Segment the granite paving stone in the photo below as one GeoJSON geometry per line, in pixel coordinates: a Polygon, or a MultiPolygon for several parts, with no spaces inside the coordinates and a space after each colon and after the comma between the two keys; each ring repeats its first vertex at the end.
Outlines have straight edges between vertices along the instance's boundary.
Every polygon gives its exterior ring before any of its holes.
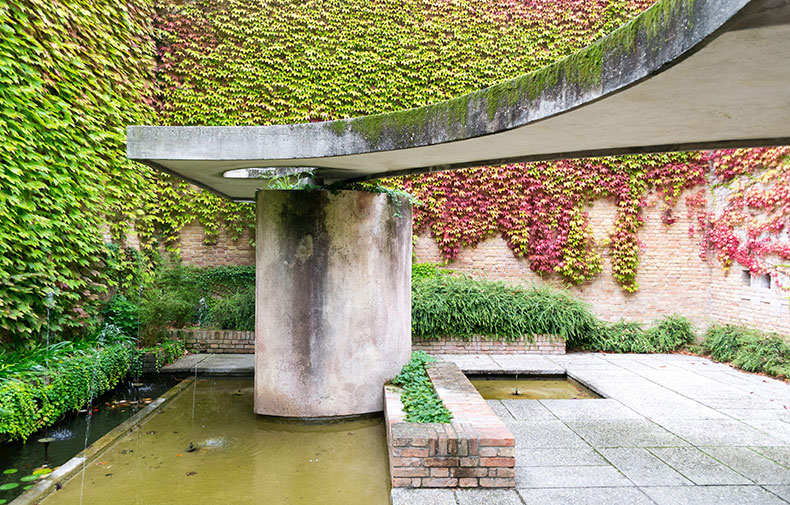
{"type": "Polygon", "coordinates": [[[557,417],[538,400],[502,400],[503,405],[513,417],[516,421],[556,421],[557,417]]]}
{"type": "Polygon", "coordinates": [[[526,448],[523,449],[517,446],[516,451],[516,466],[588,466],[586,465],[599,466],[606,465],[607,461],[603,458],[599,452],[590,447],[560,448],[550,448],[546,449],[526,448]]]}
{"type": "MultiPolygon", "coordinates": [[[[615,487],[617,488],[563,488],[547,489],[527,488],[519,489],[518,492],[526,505],[654,505],[653,501],[648,498],[645,494],[636,488],[615,487]]],[[[492,503],[486,505],[496,505],[492,503]]]]}
{"type": "Polygon", "coordinates": [[[788,503],[772,493],[758,486],[695,486],[693,487],[650,487],[640,488],[658,505],[784,505],[788,503]]]}
{"type": "Polygon", "coordinates": [[[607,447],[677,447],[690,445],[689,444],[660,426],[648,420],[642,419],[614,419],[606,420],[579,422],[567,422],[568,427],[580,436],[588,443],[596,448],[607,447]]]}
{"type": "Polygon", "coordinates": [[[701,450],[757,484],[790,484],[790,469],[778,464],[772,460],[748,448],[742,447],[709,447],[701,450]]]}
{"type": "Polygon", "coordinates": [[[451,489],[420,489],[398,488],[393,488],[391,492],[392,505],[457,505],[455,499],[455,492],[451,489]]]}
{"type": "Polygon", "coordinates": [[[765,433],[741,421],[729,419],[717,420],[706,420],[668,420],[661,423],[666,429],[696,446],[776,446],[787,445],[781,439],[765,433]]]}
{"type": "Polygon", "coordinates": [[[693,485],[693,483],[645,449],[641,448],[600,448],[600,453],[613,465],[636,485],[641,486],[666,486],[693,485]]]}
{"type": "Polygon", "coordinates": [[[520,467],[516,474],[516,487],[520,488],[579,487],[585,488],[596,487],[607,487],[620,486],[629,487],[634,485],[624,475],[611,465],[603,466],[572,466],[550,467],[520,467]]]}
{"type": "Polygon", "coordinates": [[[485,490],[487,489],[476,489],[474,490],[456,490],[455,495],[458,505],[485,505],[489,504],[494,505],[523,505],[521,500],[516,490],[512,489],[507,490],[497,489],[485,490]]]}
{"type": "Polygon", "coordinates": [[[648,450],[685,477],[697,485],[742,485],[751,484],[751,481],[696,448],[690,447],[688,448],[652,448],[648,450]]]}
{"type": "Polygon", "coordinates": [[[558,418],[563,421],[584,421],[599,420],[622,419],[643,419],[643,417],[616,400],[610,399],[591,399],[589,400],[540,400],[541,404],[554,414],[558,418]]]}

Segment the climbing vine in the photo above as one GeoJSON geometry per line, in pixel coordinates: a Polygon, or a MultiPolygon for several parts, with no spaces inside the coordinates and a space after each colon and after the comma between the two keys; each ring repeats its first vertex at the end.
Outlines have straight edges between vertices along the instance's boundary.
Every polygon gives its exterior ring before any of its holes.
{"type": "Polygon", "coordinates": [[[697,221],[689,228],[689,233],[700,237],[700,254],[705,259],[711,251],[726,269],[736,262],[756,274],[769,274],[780,284],[790,273],[790,184],[789,147],[725,150],[706,153],[703,160],[710,165],[710,193],[703,188],[686,199],[689,217],[697,221]]]}
{"type": "Polygon", "coordinates": [[[429,230],[447,260],[456,258],[463,247],[473,246],[492,235],[501,234],[517,256],[526,258],[534,271],[543,274],[557,274],[575,285],[589,280],[601,272],[603,260],[584,209],[586,204],[600,198],[611,198],[617,205],[614,231],[606,241],[611,252],[613,275],[626,291],[635,291],[638,287],[636,279],[640,247],[637,234],[644,222],[641,212],[647,191],[654,190],[662,196],[664,208],[663,220],[667,225],[675,221],[670,210],[683,190],[704,183],[705,165],[699,153],[658,154],[509,165],[432,174],[405,180],[401,184],[427,205],[415,208],[415,231],[429,230]]]}

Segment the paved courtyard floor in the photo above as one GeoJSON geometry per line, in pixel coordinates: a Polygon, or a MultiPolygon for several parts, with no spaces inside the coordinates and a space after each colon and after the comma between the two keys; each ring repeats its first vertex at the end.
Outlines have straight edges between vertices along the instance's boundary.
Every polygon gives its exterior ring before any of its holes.
{"type": "Polygon", "coordinates": [[[790,502],[790,384],[748,373],[703,358],[681,355],[626,355],[581,353],[558,356],[441,356],[468,372],[566,372],[602,395],[604,399],[566,400],[506,400],[489,402],[516,437],[516,490],[393,490],[393,505],[546,505],[629,504],[687,505],[786,504],[790,502]]]}

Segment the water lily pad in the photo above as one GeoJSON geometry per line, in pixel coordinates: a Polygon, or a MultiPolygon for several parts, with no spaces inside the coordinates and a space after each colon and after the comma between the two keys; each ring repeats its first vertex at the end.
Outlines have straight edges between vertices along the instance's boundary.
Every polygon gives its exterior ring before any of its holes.
{"type": "Polygon", "coordinates": [[[12,468],[11,468],[3,471],[3,474],[13,474],[17,472],[19,470],[12,468]]]}
{"type": "Polygon", "coordinates": [[[36,480],[41,476],[38,475],[28,475],[23,477],[22,478],[21,476],[20,481],[25,482],[36,480]]]}
{"type": "Polygon", "coordinates": [[[26,491],[27,490],[31,489],[33,487],[32,483],[31,485],[27,485],[22,488],[22,489],[26,491]]]}
{"type": "Polygon", "coordinates": [[[13,489],[19,486],[19,484],[18,483],[10,482],[12,483],[7,483],[0,485],[0,491],[4,491],[13,489]]]}
{"type": "Polygon", "coordinates": [[[43,475],[48,474],[52,472],[52,468],[41,468],[34,470],[31,475],[43,475]]]}
{"type": "Polygon", "coordinates": [[[7,503],[7,500],[3,499],[0,499],[0,505],[3,505],[7,503]]]}

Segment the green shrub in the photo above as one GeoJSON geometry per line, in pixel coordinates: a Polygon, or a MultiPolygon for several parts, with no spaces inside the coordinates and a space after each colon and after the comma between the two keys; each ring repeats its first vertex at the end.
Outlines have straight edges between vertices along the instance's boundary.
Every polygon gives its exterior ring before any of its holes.
{"type": "Polygon", "coordinates": [[[131,337],[136,337],[139,332],[140,320],[139,305],[128,300],[124,295],[116,294],[102,311],[106,323],[113,325],[125,334],[131,337]]]}
{"type": "Polygon", "coordinates": [[[249,289],[244,290],[217,301],[211,309],[211,318],[213,325],[221,329],[245,331],[254,331],[255,325],[255,289],[254,285],[249,289]]]}
{"type": "Polygon", "coordinates": [[[548,288],[526,288],[511,286],[501,282],[478,280],[460,276],[414,278],[412,288],[412,331],[414,336],[427,339],[449,337],[464,339],[479,335],[508,340],[542,334],[556,335],[564,338],[569,346],[579,346],[585,342],[597,326],[596,321],[584,303],[565,292],[548,288]]]}
{"type": "Polygon", "coordinates": [[[624,321],[613,323],[600,323],[598,328],[584,346],[585,350],[619,353],[654,353],[671,352],[685,347],[693,343],[695,338],[693,328],[690,322],[685,318],[675,314],[658,319],[651,328],[644,330],[640,323],[624,321]]]}
{"type": "Polygon", "coordinates": [[[773,376],[790,377],[790,346],[782,336],[772,333],[766,333],[736,325],[721,325],[715,324],[708,329],[703,347],[716,361],[730,362],[735,366],[741,369],[752,372],[762,372],[773,376]]]}
{"type": "Polygon", "coordinates": [[[452,415],[445,407],[436,394],[425,368],[426,364],[436,360],[422,351],[412,352],[411,360],[405,365],[398,376],[393,379],[392,383],[404,388],[401,397],[407,422],[422,423],[449,423],[452,419],[452,415]]]}

